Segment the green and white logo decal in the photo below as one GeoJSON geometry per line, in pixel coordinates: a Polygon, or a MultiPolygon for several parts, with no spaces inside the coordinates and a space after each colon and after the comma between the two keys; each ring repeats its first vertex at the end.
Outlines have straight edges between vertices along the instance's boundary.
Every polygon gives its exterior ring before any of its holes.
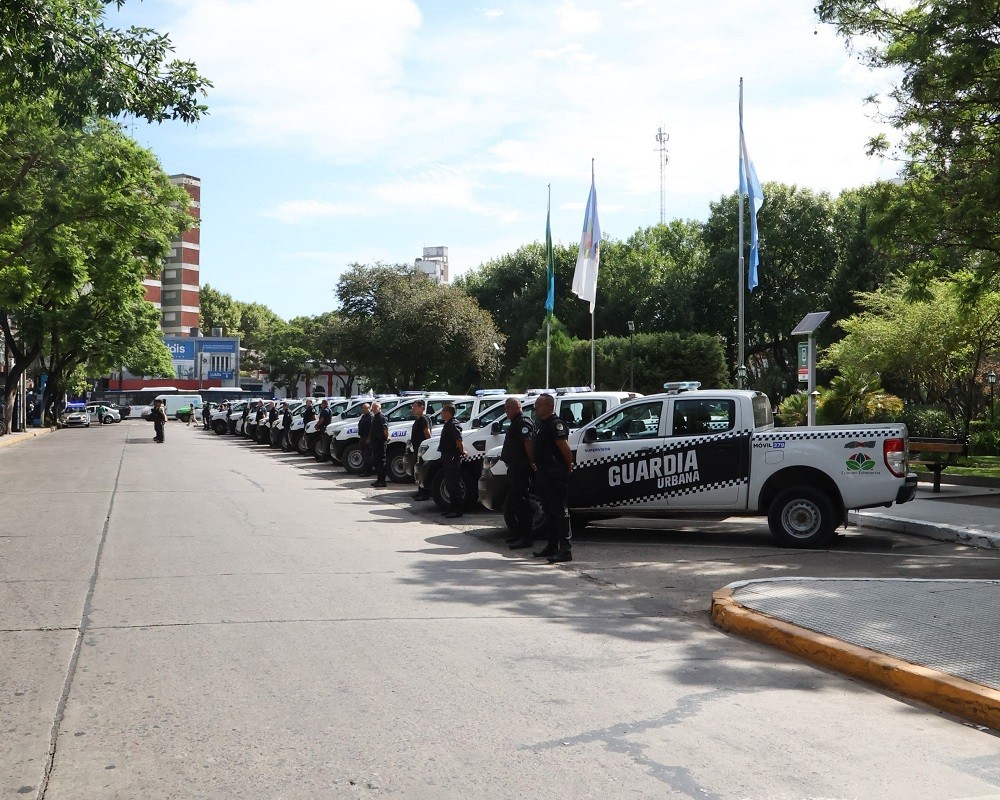
{"type": "Polygon", "coordinates": [[[876,466],[876,462],[865,453],[859,452],[849,458],[846,462],[847,469],[852,472],[871,472],[876,466]]]}

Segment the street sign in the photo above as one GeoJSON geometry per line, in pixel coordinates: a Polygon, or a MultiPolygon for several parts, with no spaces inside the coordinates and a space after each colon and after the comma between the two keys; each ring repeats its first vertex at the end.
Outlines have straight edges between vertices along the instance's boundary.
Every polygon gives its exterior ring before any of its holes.
{"type": "Polygon", "coordinates": [[[808,383],[809,379],[809,345],[808,341],[798,341],[798,380],[802,383],[808,383]]]}

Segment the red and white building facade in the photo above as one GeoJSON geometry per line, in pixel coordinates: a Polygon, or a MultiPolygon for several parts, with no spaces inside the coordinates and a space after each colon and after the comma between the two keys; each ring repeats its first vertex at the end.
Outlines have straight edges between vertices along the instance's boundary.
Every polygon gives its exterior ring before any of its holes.
{"type": "MultiPolygon", "coordinates": [[[[187,336],[200,325],[200,227],[193,227],[171,243],[172,251],[164,266],[159,279],[149,278],[144,281],[146,288],[146,299],[161,310],[161,327],[164,335],[187,336]]],[[[201,217],[201,179],[181,173],[170,177],[173,183],[184,188],[191,199],[189,213],[199,222],[201,217]]]]}

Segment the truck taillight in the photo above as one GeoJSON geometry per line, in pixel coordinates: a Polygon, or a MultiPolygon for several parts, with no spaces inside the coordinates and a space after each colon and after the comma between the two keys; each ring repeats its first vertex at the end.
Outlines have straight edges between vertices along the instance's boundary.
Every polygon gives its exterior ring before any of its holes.
{"type": "Polygon", "coordinates": [[[905,440],[901,438],[891,438],[884,441],[883,449],[884,460],[887,467],[895,477],[904,477],[907,469],[906,449],[905,440]]]}

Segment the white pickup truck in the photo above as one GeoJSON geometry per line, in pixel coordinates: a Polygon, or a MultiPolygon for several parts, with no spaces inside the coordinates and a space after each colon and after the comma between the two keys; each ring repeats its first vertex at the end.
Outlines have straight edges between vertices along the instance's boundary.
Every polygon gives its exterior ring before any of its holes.
{"type": "MultiPolygon", "coordinates": [[[[850,510],[909,502],[916,491],[916,475],[907,471],[907,429],[902,423],[782,428],[774,427],[769,399],[758,391],[700,390],[678,394],[653,395],[625,403],[570,435],[569,441],[575,460],[569,483],[568,503],[575,528],[597,518],[621,516],[766,515],[772,535],[785,547],[823,547],[831,541],[850,510]]],[[[493,467],[502,466],[496,450],[489,453],[479,485],[481,503],[498,511],[493,467]]],[[[544,523],[536,511],[536,528],[544,523]]]]}

